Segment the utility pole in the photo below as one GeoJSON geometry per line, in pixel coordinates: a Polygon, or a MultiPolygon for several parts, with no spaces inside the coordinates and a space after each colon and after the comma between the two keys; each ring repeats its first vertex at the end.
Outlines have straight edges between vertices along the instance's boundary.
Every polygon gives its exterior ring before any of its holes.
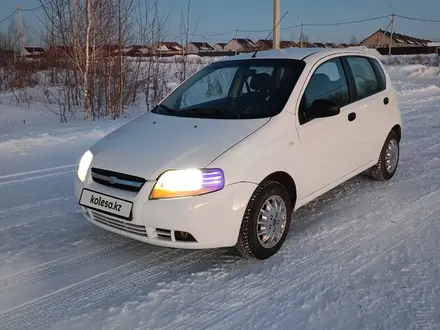
{"type": "Polygon", "coordinates": [[[392,14],[391,27],[390,41],[389,52],[389,56],[391,56],[392,46],[393,37],[394,31],[394,25],[395,15],[394,13],[392,14]]]}
{"type": "Polygon", "coordinates": [[[20,26],[20,30],[22,45],[22,56],[24,56],[25,49],[25,45],[24,32],[22,16],[21,11],[21,6],[19,5],[18,4],[17,9],[19,18],[20,26]]]}
{"type": "Polygon", "coordinates": [[[273,0],[273,26],[274,30],[273,39],[273,49],[278,50],[280,49],[280,27],[279,23],[280,19],[280,0],[273,0]]]}
{"type": "Polygon", "coordinates": [[[301,27],[300,40],[300,48],[303,48],[303,23],[301,23],[301,27]]]}
{"type": "MultiPolygon", "coordinates": [[[[238,29],[236,29],[236,38],[235,38],[238,43],[238,29]]],[[[236,49],[235,54],[236,56],[238,53],[238,49],[236,49]]]]}

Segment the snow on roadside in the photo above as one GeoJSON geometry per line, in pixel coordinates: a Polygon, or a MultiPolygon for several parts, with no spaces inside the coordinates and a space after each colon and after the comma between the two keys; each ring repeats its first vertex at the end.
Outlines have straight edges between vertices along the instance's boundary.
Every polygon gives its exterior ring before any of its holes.
{"type": "Polygon", "coordinates": [[[407,99],[411,95],[417,93],[421,93],[420,96],[436,95],[440,90],[440,67],[434,67],[421,64],[412,64],[408,65],[386,66],[389,73],[392,79],[392,83],[402,100],[407,99]]]}
{"type": "MultiPolygon", "coordinates": [[[[411,106],[401,105],[407,132],[403,147],[401,169],[395,180],[388,185],[375,185],[356,179],[325,197],[328,202],[314,202],[296,216],[307,218],[313,213],[313,220],[305,220],[307,230],[291,233],[290,240],[278,257],[260,264],[239,262],[231,258],[213,258],[208,266],[201,262],[195,271],[179,272],[178,277],[158,281],[153,288],[137,289],[122,301],[116,301],[109,306],[104,305],[85,311],[55,325],[52,329],[81,329],[85,328],[132,329],[152,328],[157,329],[253,328],[292,329],[318,328],[322,329],[395,328],[438,328],[438,261],[438,239],[436,233],[439,229],[436,201],[438,197],[439,177],[435,173],[438,162],[439,137],[435,121],[428,125],[415,114],[410,112],[411,106]],[[345,241],[350,236],[354,243],[340,245],[337,240],[345,241]],[[408,195],[417,199],[407,204],[408,195]],[[326,254],[339,256],[335,261],[326,254]],[[345,201],[339,205],[335,200],[340,198],[345,201]],[[382,205],[383,209],[376,210],[374,205],[382,205]],[[359,192],[360,186],[370,191],[359,192]],[[434,193],[425,195],[432,188],[434,193]],[[307,267],[316,271],[310,273],[307,267]],[[371,236],[374,231],[378,236],[371,236]]],[[[425,112],[434,121],[438,120],[439,100],[425,96],[428,92],[440,97],[440,89],[420,83],[417,78],[403,81],[394,80],[400,94],[419,104],[416,110],[425,112]]]]}
{"type": "Polygon", "coordinates": [[[392,75],[399,94],[415,104],[401,104],[405,127],[400,170],[392,182],[379,184],[357,177],[296,213],[296,221],[283,250],[274,258],[261,263],[244,262],[224,251],[215,251],[210,253],[170,251],[124,240],[94,227],[81,218],[72,197],[71,182],[74,172],[71,160],[78,157],[82,148],[123,123],[125,119],[84,122],[80,120],[62,125],[36,109],[22,113],[34,116],[27,124],[21,124],[19,117],[13,126],[0,126],[0,190],[7,186],[8,200],[0,200],[0,249],[3,262],[0,268],[0,324],[0,328],[35,328],[39,325],[45,329],[118,329],[231,328],[314,329],[405,328],[434,328],[439,325],[439,240],[438,203],[440,180],[438,173],[440,92],[436,89],[436,78],[407,77],[410,72],[420,69],[400,67],[392,75]],[[59,174],[72,169],[71,173],[46,181],[38,180],[38,176],[54,172],[55,159],[68,168],[58,168],[59,174]],[[41,168],[44,172],[20,174],[12,177],[6,174],[41,168]],[[22,178],[28,180],[13,184],[8,180],[22,178]]]}
{"type": "Polygon", "coordinates": [[[423,66],[412,72],[408,75],[411,77],[429,78],[433,78],[440,77],[440,67],[431,67],[423,66]]]}

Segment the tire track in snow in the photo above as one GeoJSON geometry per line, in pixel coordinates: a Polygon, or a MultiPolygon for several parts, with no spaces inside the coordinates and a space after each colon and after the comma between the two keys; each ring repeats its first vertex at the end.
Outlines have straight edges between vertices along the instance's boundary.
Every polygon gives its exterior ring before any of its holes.
{"type": "Polygon", "coordinates": [[[124,253],[138,247],[143,246],[143,242],[132,242],[134,241],[124,239],[119,241],[94,247],[94,248],[85,250],[71,256],[64,257],[44,263],[26,270],[1,278],[0,279],[0,295],[12,290],[53,277],[81,267],[87,264],[124,253]]]}
{"type": "MultiPolygon", "coordinates": [[[[393,237],[395,239],[386,241],[386,246],[390,247],[401,241],[411,234],[404,225],[398,226],[396,229],[394,222],[402,221],[409,217],[409,214],[414,214],[418,216],[420,211],[431,208],[432,212],[440,210],[440,205],[436,206],[440,197],[440,189],[432,192],[408,204],[386,221],[384,221],[369,232],[361,237],[357,231],[347,236],[342,243],[336,243],[331,245],[324,251],[318,252],[302,259],[295,265],[295,269],[300,269],[297,272],[282,274],[284,278],[277,280],[270,288],[272,292],[283,291],[282,296],[286,296],[292,293],[296,287],[305,283],[312,281],[317,277],[322,275],[322,267],[329,263],[340,262],[355,249],[365,245],[372,245],[383,239],[383,231],[391,227],[395,227],[393,237]]],[[[199,317],[203,321],[197,324],[197,319],[189,318],[185,321],[181,321],[173,323],[167,325],[168,328],[185,329],[206,329],[217,324],[233,317],[239,312],[264,300],[271,299],[266,287],[262,289],[256,289],[253,282],[248,282],[243,286],[241,282],[238,287],[228,288],[231,290],[242,292],[241,296],[243,300],[235,303],[233,308],[226,309],[219,313],[216,311],[205,313],[199,317]]],[[[418,231],[428,224],[426,223],[417,228],[418,231]]],[[[380,217],[382,213],[373,217],[380,217]]]]}
{"type": "Polygon", "coordinates": [[[71,209],[70,204],[75,205],[73,204],[74,196],[64,196],[45,200],[30,204],[24,204],[6,209],[0,210],[0,232],[10,230],[15,227],[28,226],[39,221],[47,221],[63,215],[66,209],[71,209]],[[53,207],[53,203],[58,206],[55,208],[53,207]]]}
{"type": "MultiPolygon", "coordinates": [[[[407,240],[417,232],[422,232],[431,224],[428,220],[440,212],[440,206],[437,201],[440,197],[440,192],[429,197],[428,203],[419,206],[410,210],[404,217],[409,219],[411,215],[418,220],[405,223],[398,223],[395,228],[390,228],[389,235],[385,237],[382,233],[366,241],[362,242],[352,250],[344,252],[337,260],[338,264],[337,274],[340,276],[344,274],[350,278],[358,274],[369,265],[374,264],[379,258],[390,253],[407,240]],[[362,259],[368,259],[370,260],[360,265],[353,260],[360,255],[362,259]],[[365,244],[376,252],[368,251],[366,255],[361,255],[365,250],[365,244]]],[[[433,319],[433,315],[429,314],[429,310],[424,303],[419,301],[417,295],[421,292],[417,290],[407,290],[405,297],[408,301],[417,302],[416,315],[416,319],[412,322],[416,323],[417,329],[421,329],[418,324],[429,324],[433,319]]],[[[316,283],[323,273],[322,270],[309,275],[311,276],[299,284],[307,287],[307,283],[316,283]]],[[[289,290],[278,296],[281,300],[288,295],[291,295],[294,290],[289,290]]],[[[280,327],[287,326],[293,320],[289,318],[279,325],[280,327]]],[[[330,282],[334,275],[331,270],[326,274],[330,276],[330,282]]],[[[421,274],[415,278],[422,279],[427,275],[421,274]]],[[[292,316],[299,309],[292,311],[292,316]]],[[[406,220],[401,218],[398,220],[406,220]]],[[[359,289],[364,291],[364,288],[359,289]]]]}
{"type": "Polygon", "coordinates": [[[64,171],[39,175],[35,176],[33,176],[17,179],[12,180],[8,181],[0,182],[0,187],[9,185],[14,184],[32,181],[54,177],[61,176],[68,174],[74,173],[77,171],[75,170],[67,170],[69,171],[64,171]]]}
{"type": "Polygon", "coordinates": [[[154,280],[162,279],[170,269],[174,273],[190,268],[202,260],[208,260],[213,256],[220,253],[219,250],[193,251],[188,253],[177,250],[158,250],[158,251],[87,279],[55,291],[51,293],[11,308],[0,313],[0,329],[28,329],[45,328],[49,325],[59,321],[70,314],[114,298],[130,293],[138,283],[142,284],[154,280]]]}
{"type": "Polygon", "coordinates": [[[5,175],[0,176],[0,180],[7,179],[9,179],[22,176],[27,176],[30,174],[38,174],[46,172],[51,172],[55,171],[60,170],[72,169],[78,165],[74,164],[68,164],[70,165],[66,165],[54,167],[28,171],[16,173],[5,175]]]}
{"type": "Polygon", "coordinates": [[[33,213],[35,213],[44,209],[43,207],[49,204],[50,204],[62,201],[66,201],[70,200],[74,198],[73,196],[63,196],[61,197],[53,198],[35,202],[36,203],[24,204],[0,210],[0,221],[3,219],[8,218],[10,217],[10,213],[15,213],[22,212],[27,210],[32,209],[33,213]]]}

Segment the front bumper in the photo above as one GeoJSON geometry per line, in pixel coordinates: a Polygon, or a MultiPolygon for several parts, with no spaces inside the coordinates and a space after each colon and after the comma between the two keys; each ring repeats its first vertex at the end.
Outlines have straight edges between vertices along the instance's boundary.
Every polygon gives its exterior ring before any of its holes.
{"type": "Polygon", "coordinates": [[[130,221],[81,206],[83,214],[90,222],[104,229],[117,234],[147,243],[166,247],[190,249],[200,249],[226,247],[234,246],[237,241],[246,206],[257,185],[252,183],[239,183],[226,186],[223,190],[205,195],[187,198],[160,200],[149,200],[148,197],[154,185],[154,182],[147,182],[138,193],[117,189],[99,184],[88,178],[84,184],[76,177],[75,186],[75,194],[78,201],[84,188],[133,202],[132,220],[130,221]],[[181,239],[181,232],[188,233],[195,239],[190,241],[181,239]]]}

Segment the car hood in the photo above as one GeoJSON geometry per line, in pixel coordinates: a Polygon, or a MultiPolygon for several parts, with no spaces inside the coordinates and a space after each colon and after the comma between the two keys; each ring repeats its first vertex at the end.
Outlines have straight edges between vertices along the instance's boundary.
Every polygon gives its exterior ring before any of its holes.
{"type": "Polygon", "coordinates": [[[224,152],[257,130],[269,121],[269,118],[257,119],[230,120],[177,117],[147,113],[128,123],[111,133],[95,144],[91,149],[94,156],[91,166],[113,171],[142,177],[148,180],[156,180],[163,171],[169,169],[192,168],[203,168],[224,152]]]}

